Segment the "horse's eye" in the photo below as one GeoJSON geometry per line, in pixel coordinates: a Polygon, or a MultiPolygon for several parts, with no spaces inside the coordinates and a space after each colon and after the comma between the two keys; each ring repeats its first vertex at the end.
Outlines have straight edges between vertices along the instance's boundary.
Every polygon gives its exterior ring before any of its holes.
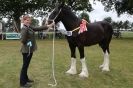
{"type": "Polygon", "coordinates": [[[56,12],[53,12],[54,15],[56,15],[56,12]]]}

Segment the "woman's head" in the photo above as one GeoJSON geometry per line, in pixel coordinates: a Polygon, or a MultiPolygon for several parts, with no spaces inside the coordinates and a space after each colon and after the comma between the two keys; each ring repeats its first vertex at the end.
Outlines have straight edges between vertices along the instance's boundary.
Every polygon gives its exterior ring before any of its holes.
{"type": "Polygon", "coordinates": [[[22,23],[27,26],[30,26],[31,22],[31,17],[28,15],[24,15],[22,18],[22,23]]]}

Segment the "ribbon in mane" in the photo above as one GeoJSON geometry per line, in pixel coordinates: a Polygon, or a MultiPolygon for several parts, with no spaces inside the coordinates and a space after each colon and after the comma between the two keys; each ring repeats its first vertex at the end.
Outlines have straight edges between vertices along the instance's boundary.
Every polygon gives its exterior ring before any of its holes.
{"type": "Polygon", "coordinates": [[[82,20],[82,21],[80,25],[80,29],[78,33],[79,33],[79,34],[84,32],[87,31],[87,26],[86,28],[87,21],[83,19],[82,20]]]}

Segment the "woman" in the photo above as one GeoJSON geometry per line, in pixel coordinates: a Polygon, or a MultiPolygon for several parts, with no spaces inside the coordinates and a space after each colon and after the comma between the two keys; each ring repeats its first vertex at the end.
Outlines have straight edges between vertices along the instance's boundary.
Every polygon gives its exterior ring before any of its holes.
{"type": "Polygon", "coordinates": [[[20,86],[23,87],[29,87],[31,86],[30,82],[31,83],[35,81],[29,79],[27,73],[28,68],[30,63],[30,61],[32,57],[33,53],[37,48],[36,42],[35,39],[35,34],[34,30],[35,31],[47,30],[48,28],[53,26],[55,24],[53,23],[49,25],[46,25],[41,27],[35,28],[30,26],[31,22],[31,17],[27,15],[25,15],[24,17],[23,15],[22,21],[24,25],[23,26],[21,30],[21,41],[22,45],[21,50],[23,57],[23,63],[20,75],[20,86]]]}

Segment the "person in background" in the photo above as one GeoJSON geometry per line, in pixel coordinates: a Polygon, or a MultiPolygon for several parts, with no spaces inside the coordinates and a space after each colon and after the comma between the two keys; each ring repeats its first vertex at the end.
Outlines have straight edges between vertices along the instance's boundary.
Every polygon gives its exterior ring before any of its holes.
{"type": "Polygon", "coordinates": [[[28,15],[26,15],[22,17],[23,26],[21,30],[21,40],[22,46],[20,51],[21,51],[23,57],[23,61],[22,68],[20,74],[20,87],[29,87],[33,86],[30,84],[34,82],[34,81],[30,79],[29,78],[27,73],[30,62],[34,51],[37,50],[37,46],[35,38],[35,31],[47,30],[49,28],[55,25],[54,24],[54,23],[49,24],[51,25],[46,25],[39,27],[33,27],[29,26],[31,25],[31,17],[28,15]]]}

